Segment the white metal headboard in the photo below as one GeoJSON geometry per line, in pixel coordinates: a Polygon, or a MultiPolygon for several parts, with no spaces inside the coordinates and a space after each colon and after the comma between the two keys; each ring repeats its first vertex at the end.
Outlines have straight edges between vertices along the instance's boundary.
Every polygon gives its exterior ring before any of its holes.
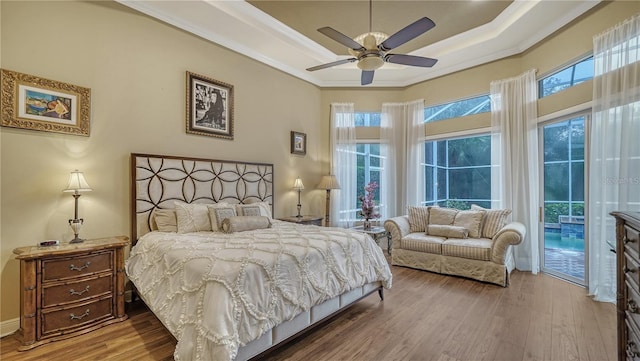
{"type": "Polygon", "coordinates": [[[131,153],[131,220],[132,242],[136,242],[138,238],[152,230],[152,214],[155,208],[174,208],[173,202],[177,200],[189,203],[214,203],[223,202],[244,204],[259,202],[266,202],[270,204],[273,212],[273,164],[227,161],[173,156],[140,154],[131,153]]]}

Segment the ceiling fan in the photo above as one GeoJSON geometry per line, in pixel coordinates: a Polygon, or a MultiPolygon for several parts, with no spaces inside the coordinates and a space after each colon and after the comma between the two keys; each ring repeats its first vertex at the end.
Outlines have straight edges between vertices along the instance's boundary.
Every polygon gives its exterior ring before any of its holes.
{"type": "Polygon", "coordinates": [[[427,17],[419,19],[390,36],[385,34],[372,32],[372,0],[369,0],[369,32],[353,39],[330,27],[323,27],[318,29],[319,32],[347,47],[353,57],[305,69],[309,71],[314,71],[357,61],[358,68],[362,69],[361,80],[362,85],[372,84],[374,71],[382,66],[385,62],[422,67],[431,67],[436,64],[437,59],[401,54],[390,54],[389,51],[411,40],[435,27],[435,23],[427,17]]]}

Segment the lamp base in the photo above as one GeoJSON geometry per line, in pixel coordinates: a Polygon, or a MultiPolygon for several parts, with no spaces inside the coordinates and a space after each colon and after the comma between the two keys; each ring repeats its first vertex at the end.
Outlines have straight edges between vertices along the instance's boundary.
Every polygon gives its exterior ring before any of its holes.
{"type": "Polygon", "coordinates": [[[74,232],[74,239],[69,242],[70,243],[80,243],[84,241],[84,240],[79,238],[78,236],[81,228],[83,224],[83,219],[70,219],[69,222],[70,227],[71,227],[74,232]]]}
{"type": "Polygon", "coordinates": [[[78,234],[75,234],[75,238],[70,241],[69,243],[71,244],[76,243],[80,243],[84,242],[84,239],[80,239],[78,236],[78,234]]]}

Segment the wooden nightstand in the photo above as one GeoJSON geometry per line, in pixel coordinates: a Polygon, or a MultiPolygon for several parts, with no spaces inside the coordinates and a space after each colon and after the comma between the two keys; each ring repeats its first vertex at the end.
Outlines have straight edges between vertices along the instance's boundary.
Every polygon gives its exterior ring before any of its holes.
{"type": "Polygon", "coordinates": [[[295,223],[301,224],[312,225],[322,226],[322,220],[325,218],[321,217],[318,217],[309,215],[305,215],[301,217],[298,217],[294,216],[288,217],[278,218],[278,220],[295,223]]]}
{"type": "Polygon", "coordinates": [[[75,244],[63,243],[59,246],[47,247],[32,246],[16,248],[12,251],[20,262],[21,278],[20,282],[21,300],[20,328],[17,335],[21,338],[20,352],[43,344],[86,333],[109,324],[126,320],[124,304],[124,247],[129,245],[129,237],[123,236],[106,238],[89,240],[75,244]]]}

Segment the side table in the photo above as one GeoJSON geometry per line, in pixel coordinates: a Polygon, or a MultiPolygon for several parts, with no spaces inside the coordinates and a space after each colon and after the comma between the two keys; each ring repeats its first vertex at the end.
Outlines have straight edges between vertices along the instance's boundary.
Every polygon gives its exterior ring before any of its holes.
{"type": "Polygon", "coordinates": [[[47,247],[27,246],[14,249],[15,258],[19,260],[21,277],[20,281],[21,301],[20,326],[18,334],[21,344],[17,350],[22,351],[47,343],[86,333],[107,325],[127,319],[124,304],[124,248],[129,245],[129,239],[125,236],[92,239],[72,244],[64,242],[57,246],[47,247]]]}
{"type": "Polygon", "coordinates": [[[325,217],[321,217],[309,215],[305,215],[301,217],[293,216],[289,217],[277,218],[279,220],[288,222],[301,224],[312,225],[322,226],[322,221],[325,217]]]}
{"type": "Polygon", "coordinates": [[[391,252],[391,235],[384,227],[376,226],[372,226],[369,230],[365,230],[363,226],[358,226],[350,229],[365,233],[371,236],[374,240],[377,243],[380,238],[387,238],[387,251],[390,256],[391,252]]]}

